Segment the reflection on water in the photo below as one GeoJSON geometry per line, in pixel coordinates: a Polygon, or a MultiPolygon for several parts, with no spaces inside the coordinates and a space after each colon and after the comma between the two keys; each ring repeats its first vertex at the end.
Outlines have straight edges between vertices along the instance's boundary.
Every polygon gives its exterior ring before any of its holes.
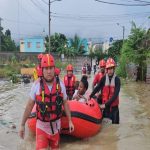
{"type": "MultiPolygon", "coordinates": [[[[121,90],[120,99],[120,115],[121,121],[120,125],[113,125],[107,120],[103,121],[103,126],[101,132],[95,136],[87,139],[81,139],[83,140],[73,138],[68,136],[61,136],[61,149],[64,150],[114,150],[150,150],[150,126],[149,111],[148,106],[150,102],[148,99],[150,87],[144,84],[140,84],[132,83],[126,85],[125,88],[121,90]]],[[[18,136],[18,128],[19,124],[28,96],[32,83],[27,85],[21,84],[16,84],[14,85],[9,82],[5,81],[0,81],[0,150],[31,150],[35,149],[35,139],[30,135],[26,134],[26,140],[20,140],[18,136]]],[[[92,82],[92,77],[89,81],[92,82]]]]}

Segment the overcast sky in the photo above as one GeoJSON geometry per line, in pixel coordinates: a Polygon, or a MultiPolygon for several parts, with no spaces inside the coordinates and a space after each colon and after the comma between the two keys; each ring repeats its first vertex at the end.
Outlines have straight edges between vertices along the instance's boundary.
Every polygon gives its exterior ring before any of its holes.
{"type": "MultiPolygon", "coordinates": [[[[51,30],[52,34],[55,32],[64,33],[68,37],[72,37],[77,33],[80,37],[85,38],[97,39],[99,41],[105,41],[109,39],[109,37],[113,37],[114,39],[118,39],[122,38],[122,26],[125,26],[125,38],[129,35],[131,27],[131,23],[132,19],[138,26],[140,26],[147,29],[150,24],[150,19],[147,17],[150,16],[150,6],[136,7],[119,6],[100,3],[94,0],[63,0],[59,2],[57,1],[51,3],[52,20],[51,21],[51,30]],[[117,25],[119,22],[120,26],[117,25]]],[[[28,37],[40,35],[48,35],[48,0],[0,0],[0,17],[3,19],[1,23],[5,30],[10,29],[12,33],[12,37],[16,40],[23,37],[28,37]]],[[[134,0],[104,0],[102,1],[111,2],[131,4],[138,4],[134,0]]],[[[146,1],[150,1],[150,0],[144,0],[146,1]]]]}

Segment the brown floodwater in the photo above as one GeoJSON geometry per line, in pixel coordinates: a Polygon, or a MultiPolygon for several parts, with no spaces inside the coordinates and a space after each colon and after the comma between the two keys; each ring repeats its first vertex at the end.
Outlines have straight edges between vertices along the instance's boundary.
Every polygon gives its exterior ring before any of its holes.
{"type": "MultiPolygon", "coordinates": [[[[149,107],[150,101],[149,102],[150,92],[150,86],[143,83],[128,82],[128,84],[125,84],[123,88],[121,88],[120,97],[120,125],[112,125],[109,120],[104,120],[102,124],[102,130],[95,136],[87,139],[81,140],[66,136],[61,136],[61,150],[121,150],[150,150],[150,111],[149,107]]],[[[7,81],[0,81],[0,150],[35,150],[35,139],[27,132],[25,140],[21,140],[18,136],[18,131],[19,123],[21,119],[25,106],[32,83],[28,84],[13,84],[7,81]]],[[[91,82],[92,78],[88,81],[91,82]]]]}

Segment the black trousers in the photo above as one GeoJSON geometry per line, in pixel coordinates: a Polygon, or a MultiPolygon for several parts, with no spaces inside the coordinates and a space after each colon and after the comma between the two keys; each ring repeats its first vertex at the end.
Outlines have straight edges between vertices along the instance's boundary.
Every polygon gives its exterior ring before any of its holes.
{"type": "Polygon", "coordinates": [[[103,118],[108,118],[112,120],[112,124],[119,124],[120,120],[119,114],[119,110],[118,106],[114,106],[116,107],[111,107],[111,110],[110,107],[105,108],[103,112],[103,118]]]}

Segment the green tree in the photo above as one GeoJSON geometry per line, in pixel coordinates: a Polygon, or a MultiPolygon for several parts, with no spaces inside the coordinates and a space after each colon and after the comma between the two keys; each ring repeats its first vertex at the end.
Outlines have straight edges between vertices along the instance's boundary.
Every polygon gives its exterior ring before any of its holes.
{"type": "Polygon", "coordinates": [[[9,29],[5,31],[5,36],[8,36],[6,37],[10,36],[11,38],[11,31],[9,29]]]}
{"type": "MultiPolygon", "coordinates": [[[[63,49],[67,43],[67,39],[65,35],[60,33],[56,33],[50,37],[51,44],[51,48],[50,51],[53,52],[57,52],[62,51],[62,47],[63,49]]],[[[45,39],[46,40],[46,44],[45,45],[47,53],[49,50],[49,38],[47,35],[45,39]]]]}
{"type": "Polygon", "coordinates": [[[120,64],[120,72],[126,72],[126,65],[131,62],[132,62],[138,65],[139,74],[139,78],[140,80],[144,80],[145,75],[146,71],[146,60],[148,52],[148,47],[146,47],[144,43],[146,35],[147,34],[145,29],[139,28],[141,27],[136,27],[136,25],[133,21],[132,24],[131,32],[127,40],[125,41],[121,51],[120,64]]]}
{"type": "Polygon", "coordinates": [[[118,40],[114,42],[113,42],[111,46],[108,50],[108,56],[111,57],[116,61],[117,61],[119,56],[120,56],[122,45],[123,47],[123,40],[118,40]]]}
{"type": "Polygon", "coordinates": [[[77,55],[81,55],[85,53],[83,43],[82,44],[83,40],[81,40],[79,36],[76,34],[75,35],[73,39],[70,39],[70,43],[71,47],[73,47],[75,51],[75,52],[77,55]]]}
{"type": "Polygon", "coordinates": [[[2,42],[1,40],[2,47],[2,51],[16,51],[17,49],[17,48],[15,44],[14,40],[12,40],[11,35],[11,31],[9,29],[5,31],[5,35],[3,32],[3,28],[1,26],[1,33],[2,39],[1,37],[2,42]]]}

